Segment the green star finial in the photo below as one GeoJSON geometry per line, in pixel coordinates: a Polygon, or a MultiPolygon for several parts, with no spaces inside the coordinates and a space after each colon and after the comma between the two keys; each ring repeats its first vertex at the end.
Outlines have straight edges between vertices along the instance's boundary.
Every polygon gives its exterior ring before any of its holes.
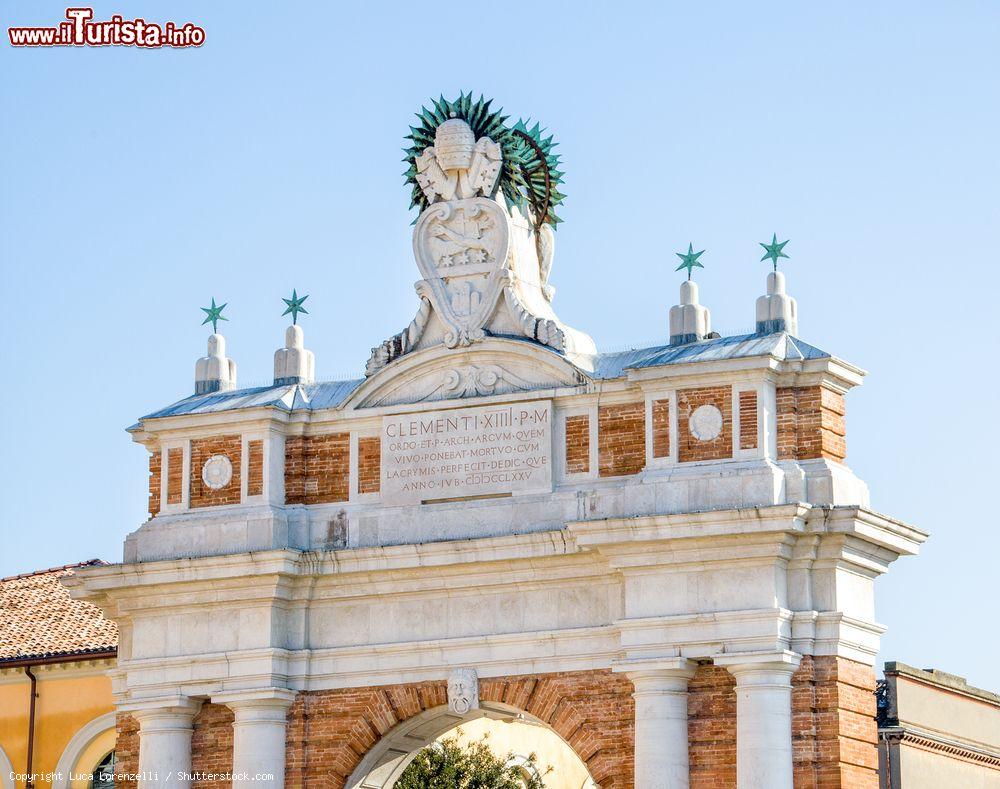
{"type": "Polygon", "coordinates": [[[309,314],[307,310],[302,305],[304,301],[308,298],[308,294],[302,297],[298,297],[294,288],[291,299],[282,299],[287,306],[282,315],[292,314],[293,320],[293,325],[297,323],[297,317],[298,313],[309,314]]]}
{"type": "Polygon", "coordinates": [[[705,250],[700,251],[696,253],[693,252],[693,246],[690,242],[687,253],[674,253],[680,258],[682,262],[675,270],[687,269],[688,276],[687,277],[690,281],[693,268],[697,267],[704,268],[703,264],[698,262],[698,258],[703,254],[705,250]]]}
{"type": "Polygon", "coordinates": [[[211,302],[211,306],[207,308],[200,308],[207,314],[201,325],[211,322],[213,329],[213,334],[217,332],[217,323],[219,320],[226,321],[229,319],[222,315],[222,311],[227,305],[226,303],[217,306],[213,297],[211,302]]]}
{"type": "Polygon", "coordinates": [[[771,259],[774,271],[777,271],[777,265],[779,258],[789,258],[789,256],[782,251],[784,247],[789,241],[777,242],[776,234],[772,234],[772,243],[768,244],[759,242],[766,252],[760,261],[771,259]]]}

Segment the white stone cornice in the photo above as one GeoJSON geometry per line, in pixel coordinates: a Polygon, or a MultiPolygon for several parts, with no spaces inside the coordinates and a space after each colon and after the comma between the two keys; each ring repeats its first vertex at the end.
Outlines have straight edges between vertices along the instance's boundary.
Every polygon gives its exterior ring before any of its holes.
{"type": "Polygon", "coordinates": [[[215,704],[222,704],[232,708],[239,706],[276,707],[287,708],[295,699],[297,692],[288,688],[269,686],[270,687],[222,691],[211,694],[211,702],[215,704]]]}
{"type": "Polygon", "coordinates": [[[698,662],[682,657],[672,657],[634,658],[614,661],[611,667],[614,673],[624,673],[632,679],[651,677],[674,677],[689,679],[695,675],[698,666],[698,662]]]}
{"type": "Polygon", "coordinates": [[[153,719],[158,717],[182,719],[186,717],[193,718],[202,707],[202,700],[193,698],[178,692],[156,695],[133,697],[120,701],[117,706],[118,712],[129,713],[142,720],[144,718],[153,719]]]}
{"type": "Polygon", "coordinates": [[[766,507],[707,511],[665,515],[656,515],[569,522],[566,527],[581,547],[603,548],[624,542],[644,542],[761,533],[788,532],[801,532],[805,530],[805,518],[811,507],[802,503],[766,507]]]}

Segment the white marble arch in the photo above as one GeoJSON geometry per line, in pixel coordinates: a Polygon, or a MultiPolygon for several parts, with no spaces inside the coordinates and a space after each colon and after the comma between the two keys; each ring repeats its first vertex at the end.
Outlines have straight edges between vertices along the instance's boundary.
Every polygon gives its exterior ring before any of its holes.
{"type": "MultiPolygon", "coordinates": [[[[536,717],[511,705],[491,701],[481,703],[480,707],[463,715],[452,712],[446,704],[427,710],[400,723],[387,733],[368,752],[348,780],[345,789],[390,789],[402,774],[420,749],[432,743],[444,734],[466,722],[485,717],[500,721],[522,720],[543,726],[555,734],[553,729],[536,717]]],[[[583,787],[597,786],[590,779],[583,787]]],[[[572,751],[571,745],[562,740],[566,747],[572,751]]]]}
{"type": "Polygon", "coordinates": [[[72,783],[70,776],[80,757],[96,738],[116,727],[116,716],[115,712],[109,712],[92,720],[79,729],[69,741],[58,761],[52,783],[52,789],[70,789],[72,783]]]}
{"type": "Polygon", "coordinates": [[[15,784],[10,775],[15,771],[12,764],[1,746],[0,746],[0,789],[16,789],[15,784]]]}
{"type": "Polygon", "coordinates": [[[445,400],[582,386],[588,382],[583,372],[559,353],[534,342],[501,337],[491,337],[466,349],[450,349],[440,345],[407,354],[378,371],[355,390],[344,405],[345,410],[445,400]]]}

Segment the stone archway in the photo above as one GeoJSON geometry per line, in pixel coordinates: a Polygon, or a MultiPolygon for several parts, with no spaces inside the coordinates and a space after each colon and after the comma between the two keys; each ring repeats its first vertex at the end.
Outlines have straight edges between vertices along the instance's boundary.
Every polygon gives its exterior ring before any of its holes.
{"type": "MultiPolygon", "coordinates": [[[[444,705],[421,713],[399,724],[384,736],[365,756],[347,782],[347,789],[391,789],[419,750],[450,732],[459,731],[464,724],[478,728],[485,721],[504,723],[525,729],[532,725],[542,728],[550,735],[544,739],[540,732],[536,732],[534,746],[527,751],[537,751],[541,745],[555,746],[572,758],[581,772],[590,780],[583,783],[593,785],[585,766],[568,744],[543,722],[509,705],[496,702],[486,702],[480,708],[459,716],[444,705]]],[[[576,789],[582,781],[578,779],[572,787],[576,789]]],[[[515,759],[524,759],[523,755],[515,754],[515,759]]],[[[564,781],[556,786],[567,785],[564,781]]]]}
{"type": "MultiPolygon", "coordinates": [[[[409,755],[466,719],[448,712],[447,684],[444,680],[394,685],[299,692],[288,716],[286,786],[377,787],[391,786],[390,778],[401,772],[409,755]]],[[[504,720],[520,714],[553,730],[572,750],[601,789],[629,789],[633,788],[634,708],[632,683],[624,676],[605,669],[480,679],[479,685],[480,712],[504,720]]]]}

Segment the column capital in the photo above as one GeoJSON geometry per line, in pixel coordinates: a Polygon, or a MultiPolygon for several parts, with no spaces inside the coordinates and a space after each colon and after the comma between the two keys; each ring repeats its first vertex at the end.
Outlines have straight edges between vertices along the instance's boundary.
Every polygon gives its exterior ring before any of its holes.
{"type": "Polygon", "coordinates": [[[202,705],[202,701],[180,694],[171,694],[166,696],[132,699],[127,700],[117,705],[117,711],[133,715],[139,721],[141,729],[146,729],[157,728],[189,728],[202,705]]]}
{"type": "Polygon", "coordinates": [[[773,652],[764,652],[732,653],[713,657],[714,665],[726,668],[736,679],[738,685],[776,682],[787,685],[801,662],[802,656],[789,650],[773,652]]]}
{"type": "Polygon", "coordinates": [[[222,704],[230,708],[235,713],[237,720],[260,717],[279,717],[283,720],[286,712],[294,701],[297,692],[288,688],[268,687],[263,688],[222,691],[211,695],[211,703],[222,704]]]}
{"type": "Polygon", "coordinates": [[[695,675],[698,665],[695,661],[680,657],[658,657],[617,660],[612,665],[612,671],[616,673],[624,673],[633,683],[637,692],[655,691],[686,691],[689,680],[695,675]]]}

